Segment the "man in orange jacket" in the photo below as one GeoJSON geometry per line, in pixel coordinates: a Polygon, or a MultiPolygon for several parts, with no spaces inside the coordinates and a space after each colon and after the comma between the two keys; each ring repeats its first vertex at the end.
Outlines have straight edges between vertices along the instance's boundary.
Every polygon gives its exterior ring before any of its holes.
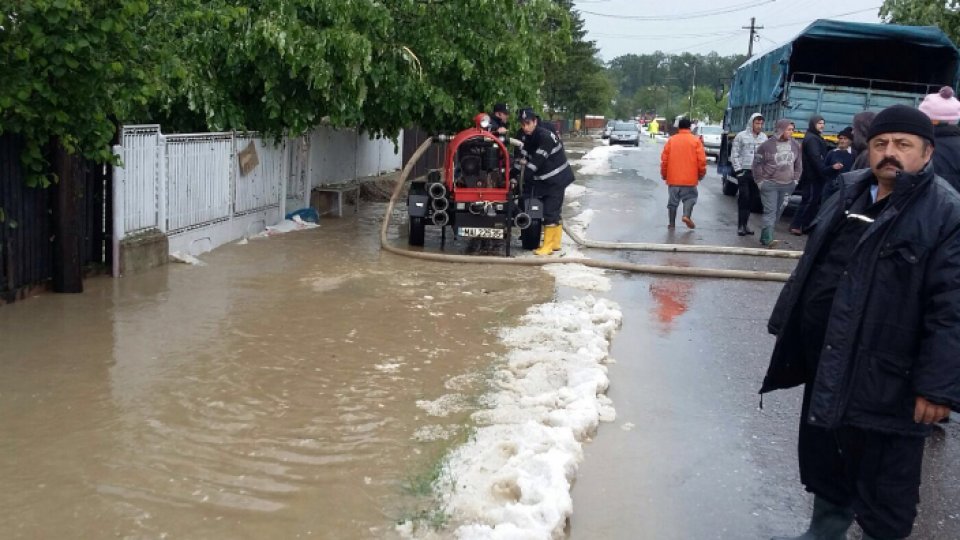
{"type": "Polygon", "coordinates": [[[678,123],[679,132],[669,138],[661,154],[661,176],[668,185],[669,200],[667,205],[669,219],[668,228],[674,229],[678,204],[683,203],[683,223],[690,229],[696,228],[692,218],[692,211],[698,197],[697,185],[706,173],[706,156],[702,141],[690,132],[691,122],[688,118],[681,118],[678,123]]]}

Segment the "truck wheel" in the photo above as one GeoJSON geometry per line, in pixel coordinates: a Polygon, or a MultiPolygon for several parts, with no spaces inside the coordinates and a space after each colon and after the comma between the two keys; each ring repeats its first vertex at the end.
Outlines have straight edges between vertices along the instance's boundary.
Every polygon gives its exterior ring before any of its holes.
{"type": "Polygon", "coordinates": [[[412,246],[423,246],[424,244],[425,228],[424,217],[409,217],[409,227],[408,244],[412,246]]]}
{"type": "Polygon", "coordinates": [[[727,179],[726,175],[724,175],[722,181],[722,191],[724,195],[729,196],[735,196],[738,191],[738,185],[731,182],[727,179]]]}
{"type": "Polygon", "coordinates": [[[539,248],[541,241],[542,220],[538,219],[534,219],[526,229],[521,230],[520,235],[522,248],[528,250],[533,250],[539,248]]]}

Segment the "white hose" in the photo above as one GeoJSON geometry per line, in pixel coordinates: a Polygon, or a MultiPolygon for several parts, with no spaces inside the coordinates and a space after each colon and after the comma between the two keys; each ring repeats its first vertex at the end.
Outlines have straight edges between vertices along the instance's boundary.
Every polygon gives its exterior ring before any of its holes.
{"type": "MultiPolygon", "coordinates": [[[[381,249],[397,255],[429,261],[475,264],[479,263],[522,266],[541,266],[549,264],[580,264],[592,267],[607,269],[651,274],[755,280],[784,282],[789,278],[789,274],[773,272],[639,264],[614,261],[607,261],[585,258],[556,258],[552,257],[534,258],[514,258],[474,255],[457,255],[411,251],[390,245],[387,238],[387,232],[396,202],[405,185],[412,169],[432,143],[433,139],[428,137],[417,149],[404,167],[388,204],[380,232],[381,249]]],[[[681,246],[665,244],[618,244],[599,242],[597,247],[609,248],[616,245],[639,246],[613,249],[633,249],[651,251],[667,251],[701,253],[716,253],[746,255],[754,255],[753,251],[767,253],[768,250],[745,248],[725,248],[721,246],[681,246]]],[[[569,236],[579,243],[588,247],[592,244],[573,234],[565,228],[569,236]]],[[[511,144],[521,144],[514,139],[510,139],[511,144]]]]}
{"type": "Polygon", "coordinates": [[[585,240],[564,224],[564,231],[578,244],[585,247],[604,249],[619,249],[643,251],[686,253],[737,255],[782,258],[799,259],[803,252],[798,251],[778,250],[759,248],[749,248],[722,246],[643,243],[621,243],[594,241],[585,240]]]}

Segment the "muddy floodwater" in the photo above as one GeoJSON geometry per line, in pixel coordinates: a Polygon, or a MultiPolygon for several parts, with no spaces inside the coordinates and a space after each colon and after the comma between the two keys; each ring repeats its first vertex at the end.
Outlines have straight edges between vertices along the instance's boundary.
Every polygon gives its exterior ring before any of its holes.
{"type": "Polygon", "coordinates": [[[367,204],[358,216],[324,219],[320,228],[226,246],[200,257],[207,266],[171,265],[132,277],[88,279],[82,295],[41,295],[0,309],[0,538],[390,538],[396,521],[432,515],[426,487],[446,449],[469,433],[468,417],[485,387],[486,374],[501,351],[496,330],[514,323],[528,306],[551,299],[553,279],[537,269],[426,263],[379,252],[376,236],[384,206],[367,204]]]}

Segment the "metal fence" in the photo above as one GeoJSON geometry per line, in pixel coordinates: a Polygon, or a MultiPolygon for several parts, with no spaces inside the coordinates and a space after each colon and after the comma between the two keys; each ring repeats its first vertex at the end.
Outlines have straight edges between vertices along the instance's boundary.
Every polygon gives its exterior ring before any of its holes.
{"type": "Polygon", "coordinates": [[[251,235],[283,219],[285,212],[302,208],[310,204],[311,187],[354,181],[360,176],[371,176],[400,168],[402,157],[390,140],[371,138],[354,130],[340,130],[324,127],[304,136],[276,141],[262,138],[252,133],[204,133],[164,135],[158,125],[137,125],[123,127],[120,143],[114,150],[123,164],[115,169],[114,191],[114,252],[119,253],[122,238],[149,230],[156,230],[169,236],[171,252],[186,247],[193,255],[241,237],[251,235]]]}
{"type": "Polygon", "coordinates": [[[116,232],[121,238],[149,229],[171,234],[227,220],[237,215],[280,206],[283,189],[283,167],[287,143],[274,144],[250,134],[212,133],[163,135],[158,125],[124,126],[120,147],[116,149],[122,162],[117,189],[122,211],[122,229],[116,232]],[[243,174],[237,164],[237,152],[253,142],[259,164],[243,174]]]}
{"type": "MultiPolygon", "coordinates": [[[[244,135],[235,137],[236,149],[240,151],[252,143],[258,157],[259,164],[245,175],[241,174],[235,174],[235,200],[234,214],[242,214],[259,210],[279,204],[282,192],[282,183],[276,180],[284,177],[284,162],[286,154],[287,141],[277,144],[257,138],[244,135]]],[[[231,166],[236,167],[235,159],[231,166]]]]}
{"type": "Polygon", "coordinates": [[[170,135],[165,138],[166,166],[166,232],[173,234],[183,230],[229,219],[233,213],[236,179],[234,163],[235,147],[235,136],[229,133],[213,133],[200,135],[170,135]]]}

